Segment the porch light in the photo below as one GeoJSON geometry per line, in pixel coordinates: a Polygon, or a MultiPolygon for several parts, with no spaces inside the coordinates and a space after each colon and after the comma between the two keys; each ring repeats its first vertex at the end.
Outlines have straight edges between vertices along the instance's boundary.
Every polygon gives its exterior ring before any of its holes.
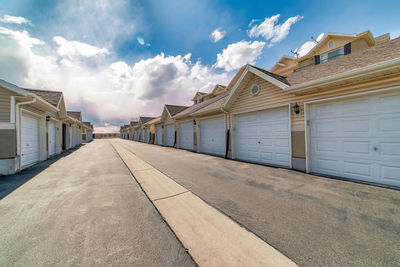
{"type": "Polygon", "coordinates": [[[293,106],[293,110],[295,114],[300,114],[300,108],[298,104],[297,103],[293,106]]]}
{"type": "Polygon", "coordinates": [[[50,120],[50,116],[46,116],[46,122],[49,122],[50,120]]]}
{"type": "Polygon", "coordinates": [[[196,125],[196,120],[193,120],[193,125],[196,125]]]}

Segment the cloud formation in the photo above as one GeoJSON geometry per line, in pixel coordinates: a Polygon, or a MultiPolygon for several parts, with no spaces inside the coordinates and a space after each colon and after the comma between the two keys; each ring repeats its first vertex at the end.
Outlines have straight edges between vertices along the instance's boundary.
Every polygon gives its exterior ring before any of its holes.
{"type": "Polygon", "coordinates": [[[121,60],[115,60],[107,50],[83,42],[69,41],[63,37],[58,36],[54,38],[55,43],[47,44],[41,40],[33,37],[26,31],[12,30],[0,26],[0,71],[6,80],[21,86],[32,88],[63,91],[68,109],[81,110],[85,120],[91,121],[95,126],[95,131],[118,131],[121,124],[126,123],[133,117],[142,116],[159,116],[165,103],[190,106],[190,100],[198,90],[209,91],[218,83],[227,84],[231,78],[229,74],[217,72],[212,68],[202,64],[199,60],[192,62],[190,53],[185,55],[167,56],[163,53],[154,56],[131,64],[121,60]],[[88,64],[88,60],[95,60],[101,54],[103,59],[94,64],[88,64]]]}
{"type": "Polygon", "coordinates": [[[259,41],[252,41],[254,42],[248,41],[242,40],[242,41],[228,45],[226,49],[225,47],[222,52],[217,54],[217,61],[214,67],[218,68],[222,68],[228,71],[232,71],[238,69],[246,64],[254,64],[257,58],[260,56],[265,45],[265,42],[259,41]]]}
{"type": "Polygon", "coordinates": [[[221,29],[222,28],[218,28],[214,30],[210,35],[210,39],[215,43],[216,43],[222,39],[226,35],[226,31],[221,29]]]}
{"type": "Polygon", "coordinates": [[[104,48],[100,48],[89,44],[76,41],[69,41],[64,38],[59,36],[54,36],[56,37],[53,37],[54,42],[58,45],[58,47],[57,51],[60,56],[70,58],[74,56],[92,57],[100,55],[106,55],[110,54],[108,50],[104,48]]]}
{"type": "Polygon", "coordinates": [[[278,14],[270,17],[266,17],[264,21],[259,24],[255,24],[256,20],[253,19],[249,25],[250,29],[248,32],[248,36],[252,38],[257,38],[261,37],[268,41],[270,41],[267,47],[270,47],[277,43],[282,41],[289,33],[291,26],[303,18],[302,16],[298,15],[288,18],[285,22],[281,24],[277,24],[280,14],[278,14]]]}
{"type": "Polygon", "coordinates": [[[5,14],[1,19],[0,17],[0,22],[12,24],[29,24],[31,25],[30,21],[22,17],[18,16],[13,16],[5,14]]]}

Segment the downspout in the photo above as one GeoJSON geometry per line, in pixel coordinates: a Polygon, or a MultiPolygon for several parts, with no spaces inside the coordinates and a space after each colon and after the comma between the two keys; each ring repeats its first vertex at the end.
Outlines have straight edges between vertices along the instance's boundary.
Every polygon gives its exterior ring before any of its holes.
{"type": "Polygon", "coordinates": [[[227,113],[227,123],[226,140],[226,144],[225,159],[229,158],[228,157],[229,148],[230,142],[229,143],[230,137],[230,119],[229,112],[228,112],[222,107],[221,106],[221,111],[225,113],[226,115],[227,113]]]}
{"type": "MultiPolygon", "coordinates": [[[[37,99],[32,97],[32,100],[24,102],[17,103],[15,106],[16,120],[16,137],[17,155],[19,157],[21,157],[21,138],[20,121],[20,117],[21,113],[20,112],[19,107],[23,105],[35,103],[37,99]]],[[[20,170],[21,166],[21,162],[19,159],[19,163],[18,170],[20,170]]]]}

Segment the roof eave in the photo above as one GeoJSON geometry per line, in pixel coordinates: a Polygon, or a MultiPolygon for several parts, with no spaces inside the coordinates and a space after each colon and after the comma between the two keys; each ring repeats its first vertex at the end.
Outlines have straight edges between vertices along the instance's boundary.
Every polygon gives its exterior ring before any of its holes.
{"type": "Polygon", "coordinates": [[[4,80],[0,79],[0,86],[8,90],[16,93],[22,96],[28,96],[29,94],[29,92],[15,85],[4,80]]]}
{"type": "Polygon", "coordinates": [[[33,93],[29,93],[27,94],[35,98],[48,107],[53,110],[57,112],[59,111],[59,109],[48,102],[42,98],[37,95],[33,93]]]}
{"type": "Polygon", "coordinates": [[[328,86],[339,80],[343,81],[346,80],[350,80],[359,78],[364,77],[374,72],[380,71],[381,72],[387,71],[398,68],[400,71],[400,58],[394,59],[375,64],[365,67],[338,74],[319,79],[288,87],[283,90],[291,92],[296,92],[308,90],[317,87],[328,86]]]}

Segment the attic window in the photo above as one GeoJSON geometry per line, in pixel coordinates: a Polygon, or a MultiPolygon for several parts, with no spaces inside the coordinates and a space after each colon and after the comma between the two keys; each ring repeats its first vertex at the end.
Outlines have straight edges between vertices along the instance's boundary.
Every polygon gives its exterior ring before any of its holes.
{"type": "Polygon", "coordinates": [[[260,88],[258,84],[254,84],[254,86],[253,84],[250,90],[250,94],[253,96],[255,96],[259,94],[260,90],[260,88]]]}
{"type": "Polygon", "coordinates": [[[335,45],[334,40],[330,40],[328,44],[328,49],[333,49],[335,45]]]}

